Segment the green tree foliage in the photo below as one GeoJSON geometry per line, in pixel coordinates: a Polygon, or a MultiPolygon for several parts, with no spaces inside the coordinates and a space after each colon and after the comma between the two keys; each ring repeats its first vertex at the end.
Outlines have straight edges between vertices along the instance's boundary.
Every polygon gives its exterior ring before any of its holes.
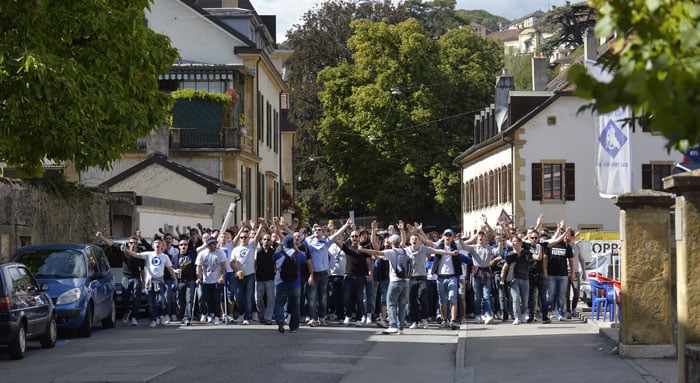
{"type": "Polygon", "coordinates": [[[428,35],[436,38],[444,34],[448,31],[457,28],[462,25],[456,17],[455,10],[456,0],[437,0],[424,2],[420,0],[406,0],[403,4],[409,16],[418,20],[428,35]]]}
{"type": "Polygon", "coordinates": [[[362,21],[355,22],[355,32],[347,44],[354,51],[353,62],[347,61],[321,71],[318,78],[324,89],[319,95],[324,112],[319,138],[330,150],[325,152],[326,158],[333,167],[339,186],[334,196],[341,206],[351,208],[366,207],[383,219],[435,217],[436,211],[449,216],[448,220],[457,221],[459,209],[459,173],[452,163],[453,159],[471,144],[473,114],[490,101],[495,76],[502,64],[501,48],[495,43],[476,36],[469,28],[454,29],[435,41],[416,20],[410,19],[395,25],[362,21]]]}
{"type": "Polygon", "coordinates": [[[323,156],[325,149],[324,143],[318,141],[318,123],[324,113],[318,95],[323,85],[316,82],[318,72],[328,66],[335,66],[342,62],[352,61],[352,50],[346,44],[352,33],[351,22],[356,19],[385,20],[390,23],[395,23],[406,19],[404,9],[394,7],[389,0],[381,2],[325,1],[318,9],[307,12],[302,18],[303,22],[287,34],[287,44],[294,52],[288,63],[291,106],[290,119],[297,126],[295,160],[295,173],[298,177],[297,182],[297,199],[303,206],[311,221],[317,221],[324,217],[347,215],[347,212],[341,212],[335,200],[330,197],[337,186],[333,170],[323,156]]]}
{"type": "Polygon", "coordinates": [[[484,10],[455,10],[455,16],[462,25],[468,25],[473,22],[483,25],[486,27],[487,34],[499,31],[501,22],[506,22],[509,20],[500,16],[493,15],[484,10]]]}
{"type": "Polygon", "coordinates": [[[169,69],[177,55],[166,37],[157,34],[146,26],[144,9],[150,5],[148,0],[117,1],[97,0],[87,2],[62,0],[36,0],[32,1],[4,1],[0,3],[0,128],[0,158],[30,175],[41,174],[43,158],[58,161],[73,161],[78,171],[94,165],[105,169],[140,137],[146,136],[156,125],[165,122],[172,100],[157,89],[157,76],[169,69]]]}
{"type": "Polygon", "coordinates": [[[700,135],[700,113],[697,108],[700,103],[700,20],[700,4],[693,0],[671,0],[667,1],[647,0],[593,0],[593,4],[600,14],[595,29],[597,36],[616,36],[612,44],[610,54],[606,57],[605,64],[615,75],[609,84],[596,82],[581,65],[569,71],[569,80],[577,85],[577,94],[585,98],[593,99],[592,108],[602,113],[613,111],[620,107],[630,107],[635,116],[631,122],[648,124],[651,129],[663,133],[673,144],[682,147],[698,143],[700,135]]]}
{"type": "Polygon", "coordinates": [[[504,56],[504,65],[510,75],[514,76],[515,88],[517,90],[532,90],[532,54],[517,54],[511,55],[509,54],[504,56]]]}
{"type": "Polygon", "coordinates": [[[573,49],[583,44],[585,31],[594,27],[596,20],[596,16],[595,9],[589,6],[584,2],[578,3],[555,8],[546,13],[545,18],[535,26],[539,34],[552,33],[554,34],[546,40],[539,49],[549,57],[555,49],[561,47],[573,49]]]}

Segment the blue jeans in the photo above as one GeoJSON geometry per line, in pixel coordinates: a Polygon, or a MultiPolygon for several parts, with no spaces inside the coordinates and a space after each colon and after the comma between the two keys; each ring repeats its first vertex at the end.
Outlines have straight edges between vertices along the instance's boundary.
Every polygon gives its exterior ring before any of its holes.
{"type": "Polygon", "coordinates": [[[220,306],[220,293],[222,285],[215,283],[201,283],[198,290],[199,304],[200,315],[211,315],[219,317],[221,313],[220,306]]]}
{"type": "MultiPolygon", "coordinates": [[[[374,281],[370,281],[368,277],[365,277],[365,284],[364,288],[365,292],[365,311],[363,314],[371,318],[374,312],[375,308],[377,292],[377,288],[374,281]]],[[[358,316],[357,320],[361,319],[358,316]]]]}
{"type": "Polygon", "coordinates": [[[474,288],[475,309],[475,313],[477,317],[483,314],[492,315],[490,302],[491,296],[491,286],[492,282],[491,280],[492,276],[488,274],[483,282],[481,275],[471,276],[473,290],[474,288]]]}
{"type": "Polygon", "coordinates": [[[568,285],[569,276],[554,276],[550,275],[548,278],[548,285],[549,299],[548,301],[550,309],[554,309],[555,298],[556,300],[557,309],[556,314],[558,316],[563,316],[566,303],[566,296],[568,285]]]}
{"type": "Polygon", "coordinates": [[[516,279],[510,283],[510,290],[512,302],[513,316],[516,319],[520,319],[521,317],[528,307],[529,287],[529,280],[516,279]]]}
{"type": "Polygon", "coordinates": [[[354,312],[357,321],[365,314],[365,307],[363,299],[363,295],[365,287],[366,277],[362,276],[345,275],[343,281],[343,290],[345,310],[345,316],[351,317],[354,312]]]}
{"type": "Polygon", "coordinates": [[[380,281],[378,285],[377,295],[378,293],[379,295],[380,301],[380,305],[383,306],[387,306],[387,295],[389,283],[388,279],[387,281],[380,281]]]}
{"type": "Polygon", "coordinates": [[[273,310],[274,312],[275,291],[276,289],[274,280],[270,280],[268,281],[256,281],[256,304],[258,312],[259,320],[272,320],[273,310]],[[267,306],[265,304],[264,296],[267,296],[267,306]]]}
{"type": "Polygon", "coordinates": [[[150,320],[153,321],[158,317],[166,314],[166,288],[164,282],[151,282],[148,290],[148,294],[149,312],[150,320]]]}
{"type": "MultiPolygon", "coordinates": [[[[510,290],[507,284],[501,285],[500,282],[501,278],[500,277],[500,273],[495,273],[493,276],[495,287],[496,285],[499,306],[502,314],[503,320],[508,318],[509,309],[508,304],[510,300],[509,294],[510,290]]],[[[513,312],[510,313],[513,314],[513,312]]]]}
{"type": "Polygon", "coordinates": [[[535,288],[538,292],[538,297],[537,301],[542,315],[542,319],[544,320],[548,319],[547,298],[547,283],[543,274],[530,275],[528,306],[528,316],[533,319],[535,318],[535,288]]]}
{"type": "Polygon", "coordinates": [[[300,300],[300,287],[282,288],[280,286],[276,286],[276,291],[274,303],[275,320],[278,325],[284,325],[285,315],[285,304],[287,307],[287,311],[290,315],[289,327],[293,332],[299,328],[300,316],[299,304],[300,300]]]}
{"type": "Polygon", "coordinates": [[[428,298],[427,281],[424,279],[420,280],[412,279],[409,284],[409,314],[412,322],[419,322],[424,319],[426,319],[430,316],[428,308],[428,298]]]}
{"type": "Polygon", "coordinates": [[[125,313],[131,312],[131,316],[137,318],[139,312],[142,289],[141,278],[136,278],[122,277],[122,308],[125,313]]]}
{"type": "Polygon", "coordinates": [[[438,282],[437,286],[438,290],[439,304],[442,306],[448,306],[452,304],[457,304],[458,293],[459,283],[459,278],[456,276],[446,278],[438,278],[438,282]]]}
{"type": "Polygon", "coordinates": [[[236,300],[239,315],[244,314],[244,320],[251,320],[252,316],[253,297],[255,290],[255,274],[245,275],[242,281],[240,278],[237,283],[236,300]]]}
{"type": "Polygon", "coordinates": [[[185,320],[191,320],[194,316],[193,309],[193,305],[194,295],[196,291],[195,281],[189,281],[185,282],[179,282],[179,293],[178,297],[179,303],[179,315],[185,320]]]}
{"type": "Polygon", "coordinates": [[[320,272],[314,272],[313,275],[314,283],[307,288],[307,297],[309,308],[309,317],[312,319],[325,318],[327,309],[328,285],[329,276],[327,271],[320,272]]]}
{"type": "Polygon", "coordinates": [[[403,330],[406,317],[406,308],[408,301],[409,281],[405,280],[400,280],[398,281],[392,281],[388,283],[387,299],[389,327],[403,330]]]}

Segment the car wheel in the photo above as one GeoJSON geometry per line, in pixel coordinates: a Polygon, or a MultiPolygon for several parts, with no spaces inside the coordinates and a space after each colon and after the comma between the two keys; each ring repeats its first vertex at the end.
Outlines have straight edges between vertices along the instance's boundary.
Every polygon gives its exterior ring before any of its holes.
{"type": "Polygon", "coordinates": [[[40,338],[40,342],[42,347],[47,348],[52,348],[56,345],[57,335],[57,326],[55,318],[52,317],[47,327],[46,333],[40,338]]]}
{"type": "Polygon", "coordinates": [[[79,337],[91,337],[92,315],[93,317],[92,310],[93,312],[92,307],[93,306],[89,305],[88,306],[84,320],[77,333],[79,337]]]}
{"type": "Polygon", "coordinates": [[[105,318],[101,320],[101,325],[102,323],[103,328],[113,328],[115,327],[116,319],[116,307],[114,302],[112,299],[109,315],[105,318]]]}
{"type": "Polygon", "coordinates": [[[26,349],[26,331],[24,325],[20,325],[19,329],[15,335],[14,339],[9,343],[7,347],[10,358],[15,360],[24,358],[26,349]]]}

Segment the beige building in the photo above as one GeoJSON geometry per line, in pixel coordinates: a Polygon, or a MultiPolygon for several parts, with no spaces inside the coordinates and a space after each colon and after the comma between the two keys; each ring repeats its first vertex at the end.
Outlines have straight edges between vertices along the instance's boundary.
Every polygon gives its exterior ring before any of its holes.
{"type": "MultiPolygon", "coordinates": [[[[285,216],[292,218],[293,182],[292,154],[295,128],[286,119],[289,106],[288,92],[283,76],[284,64],[292,52],[278,49],[275,40],[275,16],[259,16],[249,1],[205,0],[200,1],[176,0],[156,0],[146,14],[150,28],[169,37],[173,46],[178,49],[181,59],[159,79],[161,91],[191,89],[233,95],[238,100],[229,111],[219,103],[205,100],[177,100],[173,110],[172,126],[161,127],[138,143],[138,149],[127,153],[108,171],[89,169],[79,175],[80,183],[93,186],[102,184],[147,159],[150,154],[160,152],[167,160],[193,170],[238,190],[224,205],[237,200],[234,222],[262,217],[285,216]]],[[[190,194],[179,196],[181,202],[192,202],[208,198],[195,189],[190,194]]],[[[225,215],[215,206],[209,219],[214,228],[221,224],[225,215]]],[[[153,197],[160,197],[155,190],[153,197]]]]}

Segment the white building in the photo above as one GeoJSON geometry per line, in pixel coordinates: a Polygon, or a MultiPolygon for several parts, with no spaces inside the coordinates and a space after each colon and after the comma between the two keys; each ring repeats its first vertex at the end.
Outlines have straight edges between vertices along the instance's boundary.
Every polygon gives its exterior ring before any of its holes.
{"type": "MultiPolygon", "coordinates": [[[[595,145],[599,145],[594,126],[594,117],[588,112],[577,112],[590,101],[572,95],[572,86],[565,81],[565,72],[546,87],[541,84],[533,84],[533,88],[545,91],[513,92],[513,78],[505,75],[497,80],[495,105],[483,111],[475,120],[474,145],[454,160],[462,168],[462,221],[464,232],[472,232],[478,228],[484,213],[492,225],[496,223],[499,216],[509,216],[517,228],[525,228],[534,225],[539,214],[544,213],[545,226],[555,227],[558,220],[564,219],[567,225],[579,230],[619,231],[619,211],[609,199],[601,198],[594,184],[595,145]]],[[[682,153],[666,153],[666,139],[658,134],[638,128],[630,136],[633,190],[644,188],[661,189],[660,179],[670,174],[674,162],[682,160],[682,153]]],[[[543,81],[546,62],[544,58],[534,58],[533,63],[533,81],[543,81]]]]}

